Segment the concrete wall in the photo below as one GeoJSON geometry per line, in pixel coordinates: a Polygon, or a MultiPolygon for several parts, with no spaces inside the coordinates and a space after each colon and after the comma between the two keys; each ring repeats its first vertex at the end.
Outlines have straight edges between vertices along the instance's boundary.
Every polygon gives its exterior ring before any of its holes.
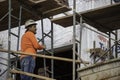
{"type": "Polygon", "coordinates": [[[81,80],[119,80],[120,78],[120,59],[115,59],[110,61],[102,63],[101,63],[87,67],[86,68],[78,69],[78,75],[80,79],[81,77],[81,80]]]}

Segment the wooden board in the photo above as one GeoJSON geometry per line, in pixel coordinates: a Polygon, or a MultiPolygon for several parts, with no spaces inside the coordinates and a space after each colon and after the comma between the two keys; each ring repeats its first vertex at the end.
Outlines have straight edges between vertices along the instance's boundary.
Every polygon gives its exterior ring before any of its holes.
{"type": "Polygon", "coordinates": [[[37,75],[30,73],[21,71],[15,70],[10,70],[11,73],[20,74],[21,74],[33,77],[40,79],[47,80],[57,80],[55,79],[50,78],[43,76],[37,75]]]}
{"type": "MultiPolygon", "coordinates": [[[[68,6],[62,3],[58,0],[11,0],[12,11],[12,15],[18,18],[19,18],[19,9],[20,11],[19,7],[21,4],[24,8],[22,10],[22,14],[21,25],[23,25],[25,21],[29,19],[33,19],[36,20],[36,21],[41,19],[41,15],[43,19],[44,18],[50,18],[48,17],[53,16],[67,11],[71,10],[68,6]]],[[[8,0],[1,2],[0,3],[0,31],[8,29],[8,15],[6,16],[5,15],[8,14],[8,5],[8,0]],[[3,18],[4,16],[5,16],[5,18],[3,18]]],[[[19,26],[17,25],[19,24],[17,19],[14,19],[12,16],[11,27],[12,28],[19,26]]]]}
{"type": "MultiPolygon", "coordinates": [[[[0,49],[0,52],[5,52],[11,54],[12,53],[21,55],[21,54],[25,55],[29,55],[39,57],[50,59],[58,60],[70,62],[73,62],[73,59],[65,58],[52,56],[45,55],[39,54],[28,53],[17,51],[9,50],[11,51],[9,51],[5,49],[0,49]]],[[[77,63],[82,63],[89,64],[89,62],[85,61],[81,60],[83,61],[77,60],[74,61],[77,63]]]]}
{"type": "MultiPolygon", "coordinates": [[[[53,19],[50,20],[53,22],[53,23],[61,25],[63,27],[68,27],[73,25],[73,15],[72,14],[70,15],[61,17],[53,19]]],[[[78,15],[76,15],[76,21],[79,22],[80,22],[80,16],[78,15]]]]}
{"type": "MultiPolygon", "coordinates": [[[[97,8],[83,12],[77,13],[80,14],[82,16],[83,20],[83,22],[84,22],[94,27],[100,31],[104,32],[107,33],[105,32],[110,32],[117,29],[120,29],[120,3],[116,3],[116,4],[104,6],[103,7],[97,8]]],[[[71,15],[63,17],[59,18],[53,19],[51,21],[64,27],[72,26],[73,24],[71,23],[73,23],[72,19],[73,15],[71,15]]],[[[77,16],[77,19],[81,18],[79,17],[81,16],[77,16]]],[[[78,19],[77,21],[79,21],[78,19]]]]}

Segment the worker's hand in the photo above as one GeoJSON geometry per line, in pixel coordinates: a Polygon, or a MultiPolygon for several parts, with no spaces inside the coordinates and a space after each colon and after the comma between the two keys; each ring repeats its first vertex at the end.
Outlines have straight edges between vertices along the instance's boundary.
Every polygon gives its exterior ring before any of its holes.
{"type": "Polygon", "coordinates": [[[43,50],[44,49],[46,48],[46,44],[45,46],[41,41],[40,44],[43,50]]]}
{"type": "Polygon", "coordinates": [[[44,45],[42,45],[43,49],[45,49],[47,47],[44,45]]]}

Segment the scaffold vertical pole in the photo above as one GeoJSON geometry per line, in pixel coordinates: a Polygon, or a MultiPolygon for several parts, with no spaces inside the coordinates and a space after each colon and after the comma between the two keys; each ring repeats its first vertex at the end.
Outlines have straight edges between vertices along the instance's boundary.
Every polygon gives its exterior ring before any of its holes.
{"type": "Polygon", "coordinates": [[[76,77],[75,70],[75,56],[76,50],[75,52],[76,46],[75,42],[76,34],[75,36],[76,32],[76,0],[73,0],[73,80],[75,80],[75,75],[76,77]]]}
{"type": "MultiPolygon", "coordinates": [[[[54,53],[54,49],[53,44],[54,44],[53,41],[54,37],[53,39],[53,23],[51,21],[51,52],[54,53]]],[[[54,77],[54,61],[55,60],[51,59],[51,70],[52,74],[51,75],[53,79],[54,77]]],[[[54,54],[51,54],[51,56],[54,56],[54,54]]]]}
{"type": "MultiPolygon", "coordinates": [[[[118,42],[115,46],[115,58],[118,58],[118,51],[117,50],[118,42]]],[[[118,32],[119,31],[115,30],[115,34],[116,32],[115,36],[115,40],[118,40],[118,35],[117,37],[118,32]]]]}
{"type": "Polygon", "coordinates": [[[17,50],[19,50],[19,46],[20,36],[20,28],[21,24],[22,12],[22,6],[20,4],[20,10],[19,15],[19,19],[18,32],[18,37],[17,46],[17,50]]]}
{"type": "MultiPolygon", "coordinates": [[[[78,54],[80,58],[81,56],[81,51],[82,39],[82,34],[83,26],[80,26],[80,27],[79,31],[80,29],[79,36],[79,41],[78,50],[78,54]]],[[[80,16],[80,24],[82,24],[82,16],[80,16]]],[[[79,68],[81,65],[80,63],[79,68]]]]}
{"type": "MultiPolygon", "coordinates": [[[[43,19],[41,19],[41,23],[42,33],[42,41],[43,45],[45,45],[44,38],[44,28],[43,19]]],[[[43,62],[45,72],[44,73],[46,76],[46,60],[47,59],[43,58],[44,64],[43,62]]],[[[43,51],[44,55],[45,55],[44,49],[43,51]]]]}
{"type": "MultiPolygon", "coordinates": [[[[8,16],[8,49],[10,52],[11,46],[11,33],[10,35],[11,31],[11,0],[9,0],[8,3],[8,13],[9,11],[8,16]]],[[[10,54],[8,52],[8,69],[7,78],[10,78],[11,77],[10,72],[10,54]]]]}

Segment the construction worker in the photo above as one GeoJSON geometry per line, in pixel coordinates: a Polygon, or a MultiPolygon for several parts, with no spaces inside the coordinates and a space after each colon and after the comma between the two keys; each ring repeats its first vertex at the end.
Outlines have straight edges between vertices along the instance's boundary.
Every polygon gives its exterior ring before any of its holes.
{"type": "MultiPolygon", "coordinates": [[[[30,54],[28,53],[35,54],[36,54],[38,48],[40,50],[45,48],[45,46],[41,45],[37,42],[37,40],[35,36],[37,28],[36,27],[37,23],[34,22],[36,21],[29,19],[31,20],[26,21],[25,24],[26,31],[22,37],[21,42],[21,51],[30,54]]],[[[21,67],[22,71],[32,73],[34,72],[35,64],[35,56],[25,55],[21,55],[20,59],[21,65],[21,67]]],[[[32,77],[24,75],[21,75],[21,80],[32,80],[32,77]]]]}

